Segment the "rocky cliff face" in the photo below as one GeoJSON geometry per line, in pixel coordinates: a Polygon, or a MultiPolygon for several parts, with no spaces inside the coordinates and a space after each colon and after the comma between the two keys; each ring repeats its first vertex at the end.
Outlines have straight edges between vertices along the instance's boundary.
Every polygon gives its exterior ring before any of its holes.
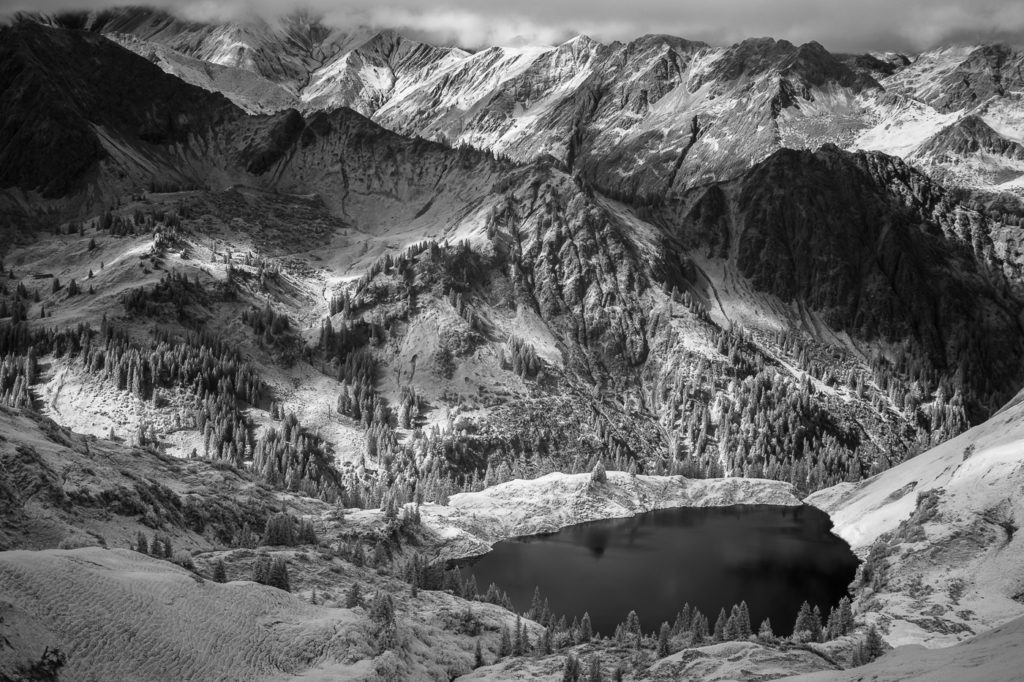
{"type": "Polygon", "coordinates": [[[1010,398],[1019,379],[1013,364],[1021,349],[1016,300],[1006,292],[983,216],[955,207],[941,187],[897,159],[879,154],[852,154],[826,146],[817,152],[781,150],[736,180],[697,191],[679,215],[668,212],[664,221],[711,259],[721,259],[760,291],[769,292],[801,309],[815,310],[829,327],[850,332],[855,338],[901,344],[907,357],[943,372],[951,371],[973,386],[976,416],[1010,398]],[[997,367],[1010,378],[995,395],[987,378],[975,383],[971,377],[988,376],[985,367],[997,367]]]}
{"type": "Polygon", "coordinates": [[[270,23],[256,20],[245,24],[192,24],[152,10],[134,9],[66,17],[50,20],[130,40],[141,54],[161,52],[158,62],[173,73],[190,74],[183,60],[199,60],[236,73],[215,78],[191,76],[191,82],[220,91],[251,112],[292,106],[308,112],[349,107],[402,134],[488,149],[521,162],[549,155],[582,172],[606,191],[625,196],[654,195],[736,175],[781,147],[814,149],[824,143],[877,149],[905,157],[944,180],[975,187],[1004,186],[1024,175],[1018,167],[1005,168],[978,149],[965,157],[978,171],[948,173],[964,160],[937,161],[915,148],[965,115],[981,115],[1011,142],[1024,137],[1024,124],[1011,116],[1021,79],[1021,54],[1003,45],[944,49],[917,55],[833,55],[816,42],[795,46],[785,41],[750,39],[728,47],[714,47],[659,34],[607,46],[582,35],[559,46],[489,48],[476,53],[414,41],[389,31],[377,32],[357,27],[333,30],[302,14],[270,23]],[[270,96],[263,82],[257,86],[239,73],[250,73],[283,89],[270,96]],[[914,128],[895,135],[886,134],[898,128],[914,128]]]}
{"type": "MultiPolygon", "coordinates": [[[[752,40],[722,52],[660,36],[606,48],[582,39],[542,52],[490,50],[472,56],[479,73],[505,73],[487,65],[520,58],[521,77],[509,93],[541,105],[554,130],[570,130],[568,158],[522,164],[391,132],[351,110],[247,116],[222,97],[186,85],[130,52],[88,32],[24,24],[7,29],[9,121],[33,121],[21,131],[41,136],[58,115],[67,117],[89,147],[56,170],[32,166],[59,158],[52,147],[15,136],[2,171],[17,191],[42,189],[71,211],[68,197],[93,197],[93,204],[127,191],[193,188],[216,195],[234,182],[287,196],[316,195],[336,225],[322,256],[332,263],[353,244],[349,227],[364,240],[363,252],[346,258],[362,279],[347,283],[333,264],[303,286],[322,288],[308,325],[354,323],[326,309],[332,296],[351,296],[360,320],[384,326],[392,340],[379,360],[396,372],[395,399],[407,372],[437,401],[455,387],[416,370],[425,362],[417,348],[448,349],[486,378],[471,388],[500,394],[510,380],[520,388],[496,404],[512,406],[537,389],[571,415],[569,429],[552,412],[509,430],[500,406],[464,441],[478,467],[507,445],[517,427],[571,455],[597,450],[663,470],[747,472],[807,481],[804,467],[819,467],[817,482],[861,476],[981,417],[1015,387],[1022,334],[1015,319],[1020,307],[991,240],[998,227],[898,160],[879,154],[852,154],[830,146],[817,152],[777,151],[732,179],[688,189],[686,164],[712,158],[718,124],[768,121],[777,135],[792,110],[811,110],[834,81],[848,94],[873,92],[878,84],[814,46],[752,40]],[[650,117],[674,117],[666,98],[703,108],[746,90],[754,119],[730,109],[689,121],[689,145],[659,165],[640,153],[620,162],[600,152],[613,128],[623,137],[614,154],[629,154],[621,103],[632,100],[639,132],[650,117]],[[757,411],[795,410],[807,426],[758,438],[746,428],[757,411]],[[663,196],[624,203],[608,198],[661,187],[663,196]],[[436,245],[399,256],[403,247],[432,240],[436,245]],[[52,87],[54,108],[31,94],[52,87]],[[769,402],[758,397],[766,385],[777,392],[769,402]]],[[[360,58],[408,75],[436,58],[467,66],[459,52],[435,52],[392,35],[363,46],[360,58]]],[[[444,103],[459,91],[436,85],[437,125],[448,120],[444,103]]],[[[512,145],[508,122],[485,107],[478,109],[512,145]]],[[[185,222],[202,233],[206,222],[185,222]]]]}
{"type": "Polygon", "coordinates": [[[207,175],[189,164],[214,155],[195,146],[211,138],[219,127],[241,121],[245,116],[223,96],[192,87],[98,35],[23,23],[3,28],[1,90],[3,94],[2,117],[5,143],[0,154],[0,185],[38,192],[46,199],[75,196],[99,203],[127,187],[150,187],[195,186],[207,175]]]}

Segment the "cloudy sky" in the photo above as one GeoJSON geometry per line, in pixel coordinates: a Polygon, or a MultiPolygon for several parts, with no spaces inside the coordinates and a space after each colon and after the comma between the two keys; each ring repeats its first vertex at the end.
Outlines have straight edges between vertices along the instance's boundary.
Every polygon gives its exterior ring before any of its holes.
{"type": "MultiPolygon", "coordinates": [[[[141,0],[195,19],[234,19],[255,14],[271,15],[292,8],[307,8],[336,25],[361,24],[404,29],[443,42],[451,42],[470,48],[525,39],[532,42],[553,43],[582,32],[602,40],[627,40],[646,33],[667,33],[717,44],[731,43],[746,37],[772,36],[798,42],[817,40],[833,51],[901,50],[911,51],[951,42],[1007,42],[1024,45],[1024,0],[430,0],[203,0],[141,0]]],[[[117,4],[106,0],[0,0],[0,12],[101,8],[117,4]]]]}

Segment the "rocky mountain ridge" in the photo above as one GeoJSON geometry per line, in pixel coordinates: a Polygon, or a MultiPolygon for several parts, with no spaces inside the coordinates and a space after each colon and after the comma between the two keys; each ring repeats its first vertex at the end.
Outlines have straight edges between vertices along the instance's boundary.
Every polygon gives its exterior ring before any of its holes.
{"type": "MultiPolygon", "coordinates": [[[[598,441],[543,417],[529,428],[532,446],[508,445],[523,436],[497,426],[505,408],[487,409],[446,458],[456,472],[514,463],[524,452],[560,450],[564,459],[595,452],[663,471],[748,473],[806,483],[813,469],[814,487],[883,468],[978,421],[1016,391],[1019,372],[1010,360],[1021,344],[1015,263],[992,243],[1000,223],[955,201],[942,187],[892,158],[825,147],[816,153],[779,150],[734,179],[631,205],[608,197],[584,175],[548,159],[521,165],[481,152],[397,135],[346,108],[303,116],[295,111],[249,116],[219,95],[196,89],[93,33],[23,23],[4,30],[9,53],[5,103],[20,132],[5,150],[6,200],[16,208],[27,193],[40,193],[45,208],[21,216],[36,229],[51,229],[54,209],[85,220],[127,193],[169,194],[158,213],[144,195],[128,201],[136,220],[171,213],[194,250],[213,219],[230,225],[221,254],[247,249],[251,258],[289,258],[309,304],[296,308],[295,297],[256,286],[251,300],[302,320],[299,329],[313,342],[321,326],[383,329],[388,341],[375,357],[390,378],[381,388],[392,403],[409,389],[440,403],[461,379],[471,391],[502,393],[511,379],[518,392],[561,404],[574,424],[600,424],[598,441]],[[238,208],[217,208],[240,184],[293,203],[317,196],[316,222],[329,225],[326,244],[315,248],[306,225],[290,225],[291,237],[267,241],[264,215],[238,225],[238,208]],[[37,146],[58,117],[70,118],[89,147],[81,154],[37,146]],[[800,420],[759,439],[749,430],[753,413],[794,410],[800,420]],[[421,373],[424,354],[468,365],[437,385],[421,373]],[[625,398],[612,405],[592,395],[610,386],[625,398]],[[63,160],[53,171],[35,172],[38,159],[63,160]],[[54,87],[53,108],[30,94],[54,87]]],[[[824,51],[781,46],[765,66],[718,66],[756,78],[783,62],[813,88],[824,51]]],[[[309,362],[343,364],[351,347],[338,354],[321,344],[305,351],[309,362]]],[[[851,88],[874,85],[840,65],[851,88]]],[[[204,276],[232,275],[198,266],[204,276]]],[[[96,322],[71,310],[72,320],[96,322]]],[[[104,222],[124,219],[122,208],[104,222]]]]}
{"type": "MultiPolygon", "coordinates": [[[[985,78],[967,79],[988,100],[962,117],[963,90],[949,101],[891,93],[893,78],[928,93],[920,82],[977,61],[970,51],[943,51],[913,60],[832,56],[819,45],[754,39],[723,50],[659,35],[608,46],[582,37],[553,48],[496,48],[475,53],[411,43],[399,35],[330,32],[310,21],[224,28],[177,22],[141,10],[0,27],[0,204],[6,241],[0,273],[0,468],[4,547],[134,546],[152,530],[155,546],[188,548],[178,568],[119,549],[3,553],[2,568],[23,586],[3,622],[25,623],[32,609],[53,612],[53,584],[75,585],[80,558],[117,594],[131,594],[142,574],[180,603],[238,593],[257,601],[265,587],[203,583],[226,565],[225,579],[257,577],[260,558],[286,561],[307,604],[281,593],[267,613],[313,629],[280,628],[279,662],[245,667],[267,675],[331,670],[359,677],[559,675],[568,658],[606,645],[576,641],[578,627],[552,626],[556,653],[498,660],[509,618],[499,594],[475,595],[420,561],[467,554],[502,536],[673,503],[797,502],[796,490],[833,514],[839,531],[868,559],[854,587],[860,617],[871,611],[891,642],[948,643],[1019,615],[1017,402],[996,413],[1023,381],[1020,227],[992,200],[935,179],[971,154],[1013,162],[1012,55],[995,53],[1002,93],[985,78]],[[303,543],[269,548],[272,512],[299,514],[303,543]],[[855,134],[906,145],[906,159],[822,142],[855,134]],[[398,604],[343,599],[337,590],[358,581],[389,594],[412,588],[398,604]],[[865,111],[898,113],[890,131],[857,127],[865,111]],[[317,107],[276,109],[315,86],[317,107]],[[295,641],[325,653],[293,655],[295,641]],[[929,172],[911,156],[926,148],[929,172]]],[[[624,653],[634,675],[731,674],[735,656],[778,675],[846,666],[857,642],[851,633],[798,649],[768,641],[716,643],[694,658],[691,635],[672,640],[689,651],[649,666],[655,640],[624,653]]],[[[44,641],[107,645],[67,631],[60,617],[37,631],[44,641]]],[[[227,619],[223,634],[248,641],[258,629],[227,619]]],[[[16,652],[48,666],[47,653],[20,640],[16,652]]],[[[71,670],[103,666],[105,657],[80,656],[71,670]]],[[[218,657],[204,657],[195,669],[224,672],[218,657]]],[[[543,646],[543,627],[527,622],[530,640],[543,646]]],[[[192,636],[171,628],[168,647],[192,636]]]]}
{"type": "Polygon", "coordinates": [[[727,179],[781,147],[814,149],[824,142],[896,154],[949,182],[975,188],[1018,190],[1023,172],[1011,154],[962,147],[935,154],[949,128],[965,118],[981,116],[998,139],[985,147],[1005,148],[1024,139],[1024,123],[1012,113],[1020,108],[1022,54],[1004,45],[943,48],[916,55],[834,55],[814,41],[800,46],[763,37],[720,48],[669,36],[650,35],[625,43],[602,44],[583,35],[558,46],[494,47],[474,52],[412,40],[392,31],[375,31],[364,27],[328,28],[306,14],[239,24],[195,24],[152,10],[132,9],[46,18],[52,23],[83,28],[111,36],[191,82],[223,93],[251,112],[293,107],[305,112],[349,107],[398,132],[460,145],[468,144],[525,162],[548,154],[602,184],[605,191],[633,196],[684,190],[708,179],[727,179]],[[238,74],[197,75],[191,58],[238,74]]]}

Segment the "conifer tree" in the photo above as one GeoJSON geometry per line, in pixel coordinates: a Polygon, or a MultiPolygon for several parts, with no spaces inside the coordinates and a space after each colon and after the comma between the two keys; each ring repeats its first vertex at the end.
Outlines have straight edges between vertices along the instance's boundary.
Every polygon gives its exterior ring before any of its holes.
{"type": "Polygon", "coordinates": [[[794,641],[806,641],[813,638],[813,614],[810,606],[808,602],[804,601],[800,608],[794,625],[792,637],[794,641]]]}
{"type": "Polygon", "coordinates": [[[703,642],[709,638],[709,625],[707,617],[695,608],[691,628],[695,643],[699,643],[703,642]]]}
{"type": "Polygon", "coordinates": [[[523,639],[523,634],[521,618],[517,613],[516,617],[512,647],[514,655],[519,656],[523,654],[525,649],[523,639]]]}
{"type": "Polygon", "coordinates": [[[539,620],[543,607],[543,600],[538,586],[536,586],[528,613],[528,618],[535,620],[539,620]]]}
{"type": "Polygon", "coordinates": [[[292,546],[296,544],[295,529],[295,519],[289,514],[285,512],[279,512],[271,516],[267,521],[262,544],[270,546],[292,546]]]}
{"type": "Polygon", "coordinates": [[[351,609],[361,605],[362,603],[362,597],[359,582],[353,582],[345,593],[345,607],[351,609]]]}
{"type": "Polygon", "coordinates": [[[752,634],[752,626],[749,611],[747,604],[744,599],[739,605],[737,623],[737,637],[740,639],[749,639],[752,634]]]}
{"type": "Polygon", "coordinates": [[[811,636],[812,640],[818,642],[822,641],[822,622],[821,613],[819,608],[816,604],[812,609],[811,626],[811,636]]]}
{"type": "Polygon", "coordinates": [[[512,644],[511,639],[507,625],[503,625],[502,628],[498,654],[500,658],[504,658],[512,654],[512,644]]]}
{"type": "Polygon", "coordinates": [[[225,565],[222,559],[218,559],[214,566],[213,577],[214,582],[221,583],[226,583],[227,581],[225,565]]]}
{"type": "Polygon", "coordinates": [[[884,643],[875,625],[873,623],[869,628],[864,641],[864,648],[865,662],[870,662],[881,656],[884,651],[884,643]]]}
{"type": "Polygon", "coordinates": [[[762,622],[759,628],[758,637],[761,641],[769,643],[774,642],[775,638],[769,618],[765,618],[762,622]]]}
{"type": "Polygon", "coordinates": [[[715,623],[714,630],[714,640],[718,642],[725,641],[726,629],[728,619],[724,607],[720,611],[715,623]]]}
{"type": "Polygon", "coordinates": [[[282,590],[290,592],[290,584],[286,561],[282,558],[276,558],[271,565],[267,580],[267,584],[282,590]]]}
{"type": "Polygon", "coordinates": [[[268,584],[271,565],[271,559],[266,553],[259,553],[256,558],[253,569],[253,581],[262,584],[268,584]]]}
{"type": "Polygon", "coordinates": [[[732,641],[739,638],[739,608],[734,604],[725,625],[724,632],[724,639],[727,641],[732,641]]]}
{"type": "Polygon", "coordinates": [[[660,629],[659,633],[657,649],[657,656],[662,659],[670,654],[669,646],[670,628],[667,622],[663,622],[660,629]]]}
{"type": "Polygon", "coordinates": [[[839,626],[839,636],[849,634],[852,630],[855,624],[851,601],[848,597],[844,596],[840,601],[838,622],[839,626]]]}
{"type": "Polygon", "coordinates": [[[580,622],[578,640],[582,643],[586,643],[592,640],[594,635],[589,612],[585,612],[580,622]]]}
{"type": "Polygon", "coordinates": [[[565,665],[563,669],[563,673],[562,682],[576,682],[580,679],[581,671],[578,659],[573,654],[569,654],[565,661],[565,665]]]}

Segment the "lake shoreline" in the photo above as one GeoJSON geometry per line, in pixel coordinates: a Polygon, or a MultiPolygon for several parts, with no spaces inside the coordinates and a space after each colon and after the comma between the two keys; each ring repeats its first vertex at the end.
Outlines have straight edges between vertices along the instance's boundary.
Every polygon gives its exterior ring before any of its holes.
{"type": "Polygon", "coordinates": [[[447,505],[423,504],[420,509],[424,525],[433,534],[438,558],[451,562],[472,558],[489,552],[495,543],[512,538],[555,532],[569,526],[595,521],[632,517],[642,513],[662,509],[697,507],[725,507],[741,505],[805,506],[791,484],[775,480],[738,478],[690,479],[680,476],[647,476],[609,470],[605,483],[592,483],[590,474],[553,473],[533,480],[513,480],[478,492],[453,495],[447,505]]]}

